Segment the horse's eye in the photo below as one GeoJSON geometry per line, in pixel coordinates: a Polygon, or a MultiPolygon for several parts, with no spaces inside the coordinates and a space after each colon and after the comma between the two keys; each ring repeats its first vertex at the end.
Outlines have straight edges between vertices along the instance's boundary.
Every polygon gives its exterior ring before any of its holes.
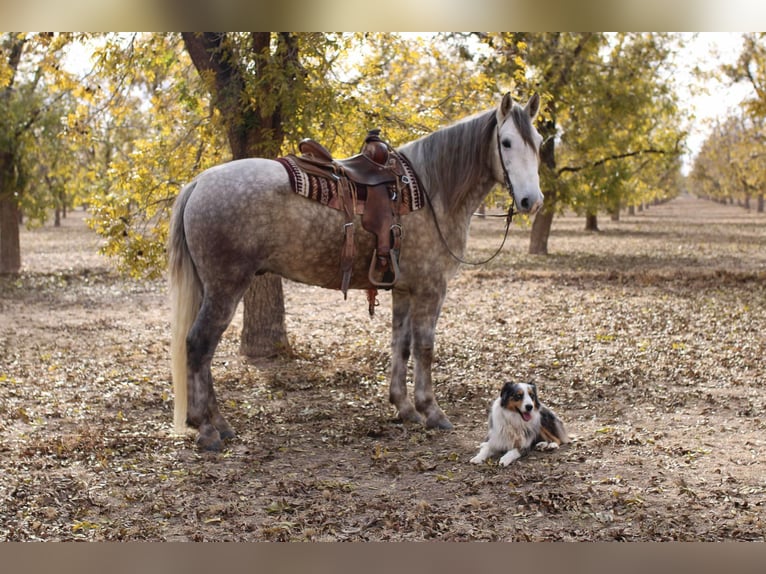
{"type": "Polygon", "coordinates": [[[503,139],[501,143],[504,148],[509,149],[511,148],[511,141],[508,139],[503,139]]]}

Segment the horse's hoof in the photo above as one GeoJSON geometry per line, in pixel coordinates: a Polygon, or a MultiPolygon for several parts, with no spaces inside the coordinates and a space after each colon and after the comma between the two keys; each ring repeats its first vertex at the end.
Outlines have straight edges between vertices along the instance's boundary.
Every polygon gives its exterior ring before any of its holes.
{"type": "Polygon", "coordinates": [[[232,439],[236,437],[236,433],[230,428],[228,428],[220,431],[219,430],[220,434],[221,440],[228,440],[232,439]]]}
{"type": "Polygon", "coordinates": [[[205,451],[212,452],[221,452],[223,449],[223,442],[217,439],[215,440],[203,440],[201,436],[197,440],[197,444],[200,449],[205,451]]]}
{"type": "Polygon", "coordinates": [[[221,440],[228,440],[233,438],[236,436],[234,431],[223,416],[218,413],[212,418],[212,425],[217,432],[221,440]]]}
{"type": "Polygon", "coordinates": [[[219,431],[210,425],[210,427],[200,431],[197,440],[197,445],[201,450],[219,452],[223,449],[223,443],[219,431]]]}
{"type": "Polygon", "coordinates": [[[398,421],[404,424],[410,423],[412,424],[423,425],[423,419],[419,413],[413,408],[406,409],[398,411],[398,421]]]}
{"type": "Polygon", "coordinates": [[[454,429],[454,426],[444,414],[438,414],[440,415],[428,417],[426,421],[426,427],[436,429],[450,431],[454,429]]]}

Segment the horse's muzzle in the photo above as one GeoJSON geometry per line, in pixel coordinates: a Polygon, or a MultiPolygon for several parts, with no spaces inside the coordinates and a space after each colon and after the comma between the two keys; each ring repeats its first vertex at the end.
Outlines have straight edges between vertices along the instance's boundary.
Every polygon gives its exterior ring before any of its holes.
{"type": "Polygon", "coordinates": [[[532,198],[526,197],[520,201],[518,206],[520,211],[523,213],[527,213],[533,215],[542,207],[543,203],[542,194],[535,202],[532,198]]]}

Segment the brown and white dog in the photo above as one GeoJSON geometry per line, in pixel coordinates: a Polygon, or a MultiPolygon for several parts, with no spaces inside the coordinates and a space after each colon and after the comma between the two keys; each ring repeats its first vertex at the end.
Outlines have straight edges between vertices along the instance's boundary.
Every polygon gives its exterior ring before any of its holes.
{"type": "Polygon", "coordinates": [[[488,421],[489,429],[486,441],[481,443],[479,452],[469,462],[476,464],[482,463],[488,458],[500,455],[499,465],[507,466],[528,453],[533,446],[538,450],[553,450],[570,441],[563,423],[554,412],[539,401],[535,384],[531,383],[516,383],[508,382],[502,387],[500,396],[492,402],[488,421]]]}

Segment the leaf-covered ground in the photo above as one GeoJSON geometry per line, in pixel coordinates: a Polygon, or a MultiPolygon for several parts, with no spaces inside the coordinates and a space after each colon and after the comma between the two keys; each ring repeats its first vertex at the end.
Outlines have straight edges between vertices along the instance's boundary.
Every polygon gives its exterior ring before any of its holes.
{"type": "MultiPolygon", "coordinates": [[[[237,355],[240,313],[227,333],[213,364],[219,400],[239,435],[222,454],[198,453],[191,437],[171,436],[172,398],[168,362],[169,333],[164,283],[125,283],[95,252],[100,241],[83,227],[83,213],[72,214],[61,227],[22,232],[24,274],[0,283],[0,540],[649,540],[764,540],[766,536],[766,299],[766,216],[686,197],[615,222],[601,219],[601,234],[584,233],[581,218],[556,217],[547,258],[527,255],[528,229],[514,227],[509,244],[497,259],[481,268],[464,268],[452,282],[438,330],[435,384],[439,401],[456,426],[450,433],[397,424],[387,398],[390,297],[384,293],[375,319],[368,319],[364,293],[352,293],[345,303],[339,293],[286,283],[288,326],[296,358],[255,365],[244,364],[237,355]],[[542,397],[566,421],[575,442],[553,453],[533,453],[508,468],[468,464],[485,432],[487,407],[505,380],[536,380],[542,397]]],[[[491,253],[502,237],[502,220],[475,220],[468,255],[478,258],[491,253]]]]}

